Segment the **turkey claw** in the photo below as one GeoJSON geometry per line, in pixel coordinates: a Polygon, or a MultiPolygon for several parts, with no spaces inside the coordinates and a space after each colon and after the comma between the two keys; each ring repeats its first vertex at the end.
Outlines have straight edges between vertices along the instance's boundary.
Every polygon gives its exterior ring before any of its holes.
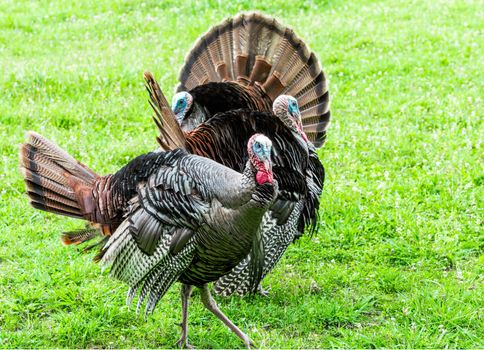
{"type": "Polygon", "coordinates": [[[245,345],[247,349],[257,349],[256,345],[251,341],[247,339],[248,340],[244,341],[245,345]]]}
{"type": "Polygon", "coordinates": [[[183,348],[190,349],[195,349],[195,347],[189,343],[188,342],[187,338],[181,337],[175,344],[175,346],[180,348],[181,349],[185,349],[183,348]]]}
{"type": "Polygon", "coordinates": [[[270,293],[269,291],[264,289],[261,284],[260,286],[260,283],[257,289],[257,294],[261,295],[263,297],[268,297],[270,293]]]}

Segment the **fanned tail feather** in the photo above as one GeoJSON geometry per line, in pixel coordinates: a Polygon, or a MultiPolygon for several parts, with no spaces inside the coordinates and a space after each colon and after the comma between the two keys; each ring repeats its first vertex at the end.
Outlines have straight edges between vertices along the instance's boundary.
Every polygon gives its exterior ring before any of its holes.
{"type": "Polygon", "coordinates": [[[275,19],[256,12],[250,12],[237,15],[212,28],[198,39],[185,59],[185,63],[180,72],[177,91],[189,91],[198,86],[212,82],[234,81],[244,86],[256,86],[273,100],[281,94],[293,95],[298,100],[302,118],[304,132],[317,148],[323,145],[330,120],[329,97],[326,78],[315,55],[301,39],[289,28],[282,25],[275,19]]]}
{"type": "Polygon", "coordinates": [[[85,209],[86,204],[83,200],[83,194],[87,194],[92,187],[98,177],[92,170],[76,160],[63,150],[53,143],[37,133],[30,131],[27,135],[27,141],[20,147],[20,166],[27,188],[27,193],[30,199],[30,203],[34,208],[62,215],[84,219],[85,209]]]}

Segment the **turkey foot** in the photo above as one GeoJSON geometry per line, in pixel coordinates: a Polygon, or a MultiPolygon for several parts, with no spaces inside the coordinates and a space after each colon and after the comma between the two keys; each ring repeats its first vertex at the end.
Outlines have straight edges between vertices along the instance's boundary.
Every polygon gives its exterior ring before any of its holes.
{"type": "Polygon", "coordinates": [[[259,284],[257,289],[257,293],[263,297],[268,297],[270,293],[269,291],[263,288],[261,284],[259,284]]]}

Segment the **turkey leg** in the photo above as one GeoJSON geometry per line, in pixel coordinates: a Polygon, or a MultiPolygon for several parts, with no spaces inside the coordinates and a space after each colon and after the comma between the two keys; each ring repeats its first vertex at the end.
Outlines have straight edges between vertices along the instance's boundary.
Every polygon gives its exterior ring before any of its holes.
{"type": "Polygon", "coordinates": [[[201,299],[205,307],[209,310],[215,315],[239,337],[244,343],[248,349],[255,346],[250,340],[247,335],[246,335],[235,325],[228,319],[218,307],[210,292],[208,285],[205,283],[201,289],[201,299]]]}
{"type": "Polygon", "coordinates": [[[185,284],[182,284],[181,287],[182,311],[182,321],[180,325],[182,329],[180,338],[177,342],[176,345],[182,348],[195,349],[192,345],[188,343],[188,309],[189,299],[193,290],[193,286],[185,284]]]}

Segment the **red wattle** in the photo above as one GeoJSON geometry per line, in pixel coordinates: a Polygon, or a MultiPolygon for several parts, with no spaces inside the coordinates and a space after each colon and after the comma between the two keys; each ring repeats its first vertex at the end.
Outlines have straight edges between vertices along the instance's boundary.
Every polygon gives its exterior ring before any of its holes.
{"type": "Polygon", "coordinates": [[[273,174],[266,171],[258,171],[256,174],[256,180],[259,185],[261,185],[267,183],[272,183],[273,181],[273,174]]]}
{"type": "Polygon", "coordinates": [[[303,138],[306,142],[309,142],[309,140],[305,132],[303,131],[302,130],[301,134],[303,138]]]}
{"type": "Polygon", "coordinates": [[[301,124],[297,123],[296,126],[297,129],[301,135],[303,139],[307,142],[309,141],[307,136],[305,132],[304,132],[302,127],[301,124]]]}

